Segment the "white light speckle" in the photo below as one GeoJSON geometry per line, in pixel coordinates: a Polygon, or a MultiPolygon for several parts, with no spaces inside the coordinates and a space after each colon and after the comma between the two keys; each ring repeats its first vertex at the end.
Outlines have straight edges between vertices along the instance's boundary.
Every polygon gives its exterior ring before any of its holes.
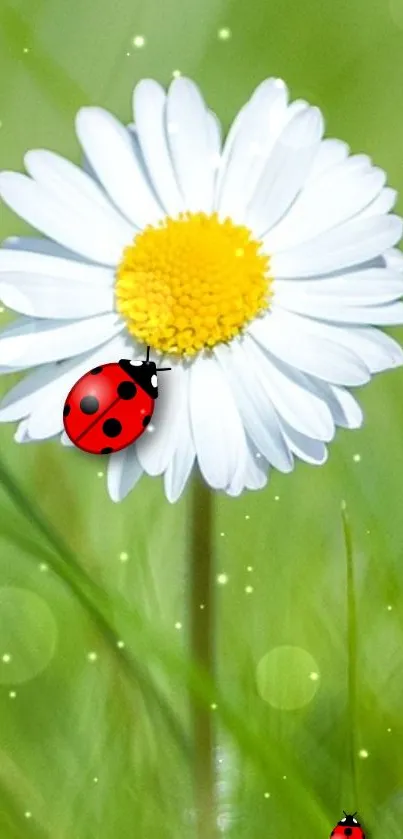
{"type": "Polygon", "coordinates": [[[365,749],[361,749],[360,751],[359,749],[358,755],[361,759],[365,759],[369,757],[369,752],[365,749]]]}
{"type": "Polygon", "coordinates": [[[182,623],[179,621],[178,620],[175,624],[175,629],[179,630],[182,629],[182,623]]]}
{"type": "Polygon", "coordinates": [[[225,41],[230,39],[232,34],[230,29],[227,27],[223,27],[218,30],[218,36],[219,40],[225,41]]]}
{"type": "Polygon", "coordinates": [[[211,703],[210,707],[211,709],[211,710],[215,711],[217,708],[218,707],[216,703],[211,703]]]}
{"type": "Polygon", "coordinates": [[[119,560],[123,563],[127,562],[129,558],[129,554],[127,552],[123,551],[119,554],[119,560]]]}
{"type": "Polygon", "coordinates": [[[357,453],[353,455],[353,461],[357,463],[361,461],[361,455],[358,453],[357,453]]]}
{"type": "Polygon", "coordinates": [[[181,76],[181,72],[179,69],[175,69],[172,74],[173,78],[179,78],[181,76]]]}
{"type": "Polygon", "coordinates": [[[311,680],[312,681],[318,681],[320,677],[318,672],[312,671],[309,675],[309,677],[311,680]]]}
{"type": "Polygon", "coordinates": [[[98,659],[98,655],[96,652],[92,651],[88,653],[87,658],[89,662],[93,663],[97,661],[98,659]]]}
{"type": "Polygon", "coordinates": [[[261,458],[261,455],[258,451],[256,454],[256,458],[259,459],[261,458]]]}
{"type": "Polygon", "coordinates": [[[245,515],[245,520],[250,520],[250,515],[246,514],[248,515],[245,515]]]}
{"type": "Polygon", "coordinates": [[[146,38],[142,35],[136,35],[133,39],[133,45],[134,47],[139,49],[144,47],[146,43],[146,38]]]}
{"type": "Polygon", "coordinates": [[[389,611],[392,611],[392,607],[393,609],[392,605],[389,604],[387,607],[388,612],[389,611]]]}
{"type": "Polygon", "coordinates": [[[49,569],[49,567],[47,563],[40,563],[39,568],[40,572],[44,573],[48,571],[49,569]]]}
{"type": "Polygon", "coordinates": [[[267,799],[269,799],[271,794],[269,792],[265,792],[264,794],[264,798],[267,799]]]}
{"type": "Polygon", "coordinates": [[[29,52],[29,48],[25,47],[23,50],[24,54],[30,53],[29,52]]]}
{"type": "Polygon", "coordinates": [[[96,784],[99,782],[99,778],[98,777],[94,777],[93,779],[93,783],[96,784]]]}
{"type": "Polygon", "coordinates": [[[155,426],[153,424],[149,423],[150,424],[146,427],[146,431],[149,435],[150,433],[152,434],[155,430],[155,426]]]}
{"type": "Polygon", "coordinates": [[[287,778],[287,777],[285,774],[283,777],[283,780],[286,780],[287,778]]]}
{"type": "Polygon", "coordinates": [[[5,653],[2,655],[2,659],[3,663],[7,664],[11,662],[12,658],[11,654],[7,653],[5,653]]]}
{"type": "Polygon", "coordinates": [[[392,731],[393,730],[389,727],[387,730],[388,733],[391,733],[392,731]]]}
{"type": "Polygon", "coordinates": [[[118,640],[116,645],[118,649],[123,649],[125,646],[125,644],[123,640],[118,640]]]}
{"type": "Polygon", "coordinates": [[[129,57],[130,56],[130,52],[126,52],[126,56],[129,57]]]}
{"type": "Polygon", "coordinates": [[[280,500],[280,496],[278,495],[277,494],[274,498],[275,501],[279,501],[280,500]]]}
{"type": "Polygon", "coordinates": [[[245,587],[245,592],[246,594],[250,594],[253,593],[254,590],[252,586],[250,585],[249,585],[245,587]]]}
{"type": "MultiPolygon", "coordinates": [[[[0,314],[4,313],[5,310],[4,307],[0,306],[0,314]]],[[[0,127],[1,129],[2,125],[0,122],[0,127]]]]}
{"type": "Polygon", "coordinates": [[[102,471],[98,471],[97,473],[97,477],[100,478],[102,478],[104,476],[104,472],[102,471]]]}
{"type": "Polygon", "coordinates": [[[13,691],[13,690],[9,692],[9,698],[11,699],[15,699],[17,695],[16,691],[13,691]]]}
{"type": "Polygon", "coordinates": [[[203,610],[205,609],[205,604],[201,603],[203,604],[200,604],[200,609],[203,610]]]}
{"type": "Polygon", "coordinates": [[[341,502],[341,510],[344,511],[347,509],[347,502],[343,499],[341,502]]]}
{"type": "Polygon", "coordinates": [[[226,585],[228,582],[229,578],[227,574],[225,573],[222,573],[218,574],[216,579],[218,584],[221,585],[226,585]]]}
{"type": "Polygon", "coordinates": [[[25,818],[27,819],[31,819],[32,817],[32,813],[30,811],[26,811],[24,814],[25,818]]]}
{"type": "Polygon", "coordinates": [[[253,566],[247,566],[247,571],[249,572],[253,572],[253,566]]]}
{"type": "Polygon", "coordinates": [[[223,537],[225,536],[225,532],[220,532],[220,536],[223,537]]]}

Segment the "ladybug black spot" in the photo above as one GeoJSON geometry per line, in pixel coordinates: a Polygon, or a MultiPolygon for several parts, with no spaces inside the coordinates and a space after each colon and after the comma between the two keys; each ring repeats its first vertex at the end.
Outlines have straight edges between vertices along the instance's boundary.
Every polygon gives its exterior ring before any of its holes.
{"type": "Polygon", "coordinates": [[[113,451],[112,447],[106,447],[101,449],[100,454],[108,454],[112,452],[114,452],[113,451]]]}
{"type": "Polygon", "coordinates": [[[344,835],[348,836],[352,835],[352,828],[347,827],[347,828],[344,829],[344,835]]]}
{"type": "Polygon", "coordinates": [[[94,368],[89,372],[93,375],[96,375],[103,371],[103,366],[98,366],[94,368]]]}
{"type": "Polygon", "coordinates": [[[111,418],[106,420],[103,424],[103,431],[105,436],[114,438],[118,436],[122,430],[122,426],[118,419],[111,418]]]}
{"type": "Polygon", "coordinates": [[[83,413],[88,415],[96,413],[99,407],[99,401],[95,396],[87,395],[81,399],[80,404],[80,408],[83,413]]]}
{"type": "Polygon", "coordinates": [[[63,412],[63,416],[66,417],[69,415],[71,409],[70,405],[66,404],[64,407],[63,412]]]}
{"type": "Polygon", "coordinates": [[[135,397],[136,393],[137,393],[137,389],[134,383],[125,381],[118,384],[117,392],[119,397],[125,400],[129,400],[135,397]]]}
{"type": "Polygon", "coordinates": [[[152,416],[148,415],[146,416],[145,416],[142,423],[143,425],[143,427],[147,427],[150,422],[152,416]]]}

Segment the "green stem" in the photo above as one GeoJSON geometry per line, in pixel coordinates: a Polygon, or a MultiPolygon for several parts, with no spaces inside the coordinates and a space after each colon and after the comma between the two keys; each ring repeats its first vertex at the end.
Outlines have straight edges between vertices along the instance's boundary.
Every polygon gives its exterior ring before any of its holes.
{"type": "MultiPolygon", "coordinates": [[[[213,635],[214,631],[213,558],[212,535],[213,523],[212,494],[199,475],[194,480],[192,499],[190,549],[190,639],[191,655],[194,663],[212,680],[214,673],[213,635]]],[[[193,696],[191,700],[191,707],[193,727],[193,768],[194,796],[196,815],[196,839],[213,839],[216,835],[214,751],[214,738],[211,709],[193,696]]]]}
{"type": "Polygon", "coordinates": [[[357,750],[357,629],[353,556],[351,531],[346,511],[343,506],[342,512],[346,559],[347,583],[346,591],[347,595],[347,632],[348,654],[348,686],[349,708],[349,741],[351,785],[353,800],[353,811],[358,809],[357,750]]]}

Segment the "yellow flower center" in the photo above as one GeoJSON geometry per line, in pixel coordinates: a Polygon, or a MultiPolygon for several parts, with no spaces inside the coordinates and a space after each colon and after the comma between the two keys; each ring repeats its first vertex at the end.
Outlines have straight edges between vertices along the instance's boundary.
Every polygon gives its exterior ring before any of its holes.
{"type": "Polygon", "coordinates": [[[230,219],[220,222],[216,214],[209,216],[203,213],[185,213],[175,219],[167,218],[157,226],[149,226],[135,238],[134,243],[125,249],[122,261],[117,271],[115,292],[118,309],[126,321],[129,332],[138,340],[165,354],[192,356],[201,350],[232,339],[253,319],[267,308],[270,296],[269,257],[260,253],[261,243],[254,240],[246,227],[235,225],[230,219]]]}

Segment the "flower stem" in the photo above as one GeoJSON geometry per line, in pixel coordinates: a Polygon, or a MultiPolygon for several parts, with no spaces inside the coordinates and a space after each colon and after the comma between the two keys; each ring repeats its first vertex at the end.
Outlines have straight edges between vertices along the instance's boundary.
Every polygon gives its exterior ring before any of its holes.
{"type": "MultiPolygon", "coordinates": [[[[198,474],[194,480],[192,499],[190,549],[190,646],[193,660],[211,680],[214,675],[214,658],[213,643],[214,619],[213,574],[214,569],[212,537],[213,524],[212,493],[198,474]]],[[[193,768],[194,796],[196,815],[196,839],[213,839],[216,835],[215,803],[214,740],[211,710],[192,697],[193,749],[193,768]]]]}
{"type": "Polygon", "coordinates": [[[342,515],[345,547],[346,553],[347,587],[346,591],[347,599],[347,634],[348,656],[348,718],[351,785],[352,805],[352,811],[359,809],[358,794],[357,749],[357,626],[355,594],[352,538],[350,526],[346,510],[342,507],[342,515]]]}

